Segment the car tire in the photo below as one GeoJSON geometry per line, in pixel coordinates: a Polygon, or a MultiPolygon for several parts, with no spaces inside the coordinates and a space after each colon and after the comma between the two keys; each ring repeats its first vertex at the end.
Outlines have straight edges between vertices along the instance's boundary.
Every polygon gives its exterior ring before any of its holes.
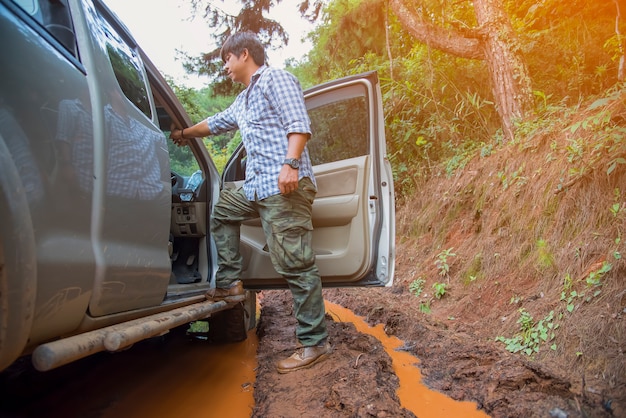
{"type": "Polygon", "coordinates": [[[225,343],[239,342],[247,339],[247,333],[256,326],[256,292],[247,291],[247,297],[245,302],[239,303],[230,309],[216,313],[209,318],[209,340],[214,342],[225,343]]]}
{"type": "Polygon", "coordinates": [[[246,321],[247,325],[247,330],[251,330],[256,327],[257,313],[257,301],[256,297],[258,292],[252,291],[247,291],[247,297],[244,303],[244,307],[247,317],[246,321]]]}

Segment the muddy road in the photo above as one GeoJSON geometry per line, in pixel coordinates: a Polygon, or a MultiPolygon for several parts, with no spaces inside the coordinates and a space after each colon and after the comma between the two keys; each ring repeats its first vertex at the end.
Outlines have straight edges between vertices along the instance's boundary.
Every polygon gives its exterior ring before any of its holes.
{"type": "Polygon", "coordinates": [[[567,417],[599,417],[622,416],[623,410],[607,408],[606,399],[577,391],[566,376],[508,353],[494,343],[476,337],[470,328],[460,323],[450,326],[424,316],[411,307],[411,299],[395,289],[325,289],[330,336],[334,351],[330,358],[310,369],[280,376],[274,369],[274,362],[290,354],[295,347],[294,328],[290,294],[284,291],[264,291],[260,296],[261,313],[258,325],[246,342],[235,344],[210,344],[188,338],[183,327],[165,336],[143,342],[121,353],[102,353],[47,373],[33,371],[26,358],[0,375],[0,417],[364,417],[567,417]]]}

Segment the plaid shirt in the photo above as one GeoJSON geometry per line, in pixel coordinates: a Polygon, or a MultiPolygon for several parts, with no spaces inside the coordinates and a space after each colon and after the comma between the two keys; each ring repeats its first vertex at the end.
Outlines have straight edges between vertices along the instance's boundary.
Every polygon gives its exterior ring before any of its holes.
{"type": "MultiPolygon", "coordinates": [[[[212,134],[219,134],[228,131],[239,129],[247,152],[246,177],[243,188],[248,200],[263,199],[280,193],[277,180],[288,150],[288,134],[293,133],[311,134],[310,123],[299,81],[291,74],[283,70],[262,65],[254,74],[248,87],[238,95],[233,104],[223,111],[206,119],[212,134]]],[[[312,167],[306,146],[301,156],[301,163],[299,171],[299,178],[308,177],[315,183],[312,167]]]]}

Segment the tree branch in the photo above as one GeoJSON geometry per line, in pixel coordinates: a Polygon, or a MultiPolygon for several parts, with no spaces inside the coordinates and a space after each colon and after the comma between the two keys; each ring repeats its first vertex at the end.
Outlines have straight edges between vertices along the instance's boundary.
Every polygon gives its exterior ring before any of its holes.
{"type": "Polygon", "coordinates": [[[484,59],[484,56],[479,33],[471,37],[464,36],[458,31],[444,29],[424,21],[420,15],[411,10],[405,5],[404,0],[390,0],[392,9],[405,28],[417,39],[430,47],[438,49],[442,51],[459,57],[471,59],[484,59]]]}

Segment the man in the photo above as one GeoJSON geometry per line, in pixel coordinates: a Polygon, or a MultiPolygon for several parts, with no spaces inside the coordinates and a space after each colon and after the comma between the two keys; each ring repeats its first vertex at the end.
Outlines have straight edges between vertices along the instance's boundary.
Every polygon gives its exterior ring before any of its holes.
{"type": "Polygon", "coordinates": [[[217,244],[219,268],[216,277],[216,288],[207,292],[207,300],[226,300],[245,293],[240,278],[242,268],[242,257],[239,251],[240,225],[244,220],[260,217],[274,268],[285,278],[293,296],[294,313],[297,320],[296,335],[300,347],[292,356],[277,363],[277,371],[284,373],[310,367],[330,353],[320,277],[312,247],[312,205],[316,192],[316,185],[306,144],[311,134],[310,123],[299,82],[291,73],[265,65],[265,49],[256,36],[250,32],[239,32],[228,38],[220,51],[228,76],[235,82],[243,83],[246,88],[227,109],[191,127],[173,131],[171,137],[179,146],[187,138],[208,136],[239,128],[247,154],[246,177],[243,187],[236,190],[223,189],[214,209],[211,225],[211,232],[217,244]]]}

